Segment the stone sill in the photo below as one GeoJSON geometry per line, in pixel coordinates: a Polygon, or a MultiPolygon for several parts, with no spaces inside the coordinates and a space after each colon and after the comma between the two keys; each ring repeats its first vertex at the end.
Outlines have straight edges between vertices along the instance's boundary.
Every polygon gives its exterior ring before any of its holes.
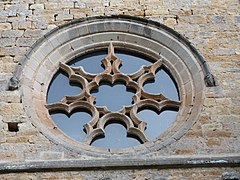
{"type": "Polygon", "coordinates": [[[173,169],[182,168],[215,167],[240,167],[240,154],[235,154],[233,155],[211,156],[181,156],[154,158],[141,158],[137,159],[125,158],[105,159],[93,160],[73,160],[51,161],[30,161],[18,163],[0,163],[0,174],[5,173],[30,172],[50,172],[63,171],[96,170],[104,170],[138,169],[173,169]]]}

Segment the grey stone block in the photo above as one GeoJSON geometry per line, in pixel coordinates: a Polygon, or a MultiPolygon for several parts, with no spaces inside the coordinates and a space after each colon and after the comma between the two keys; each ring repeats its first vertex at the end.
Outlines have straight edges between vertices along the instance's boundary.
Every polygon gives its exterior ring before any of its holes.
{"type": "Polygon", "coordinates": [[[11,38],[21,37],[23,35],[24,31],[22,30],[7,30],[2,32],[2,37],[11,38]]]}
{"type": "Polygon", "coordinates": [[[17,47],[18,46],[25,47],[31,47],[36,41],[36,39],[28,38],[18,38],[16,42],[17,47]]]}
{"type": "Polygon", "coordinates": [[[37,30],[26,30],[24,34],[24,37],[35,38],[39,38],[43,36],[44,35],[44,31],[39,29],[35,29],[37,30]]]}
{"type": "Polygon", "coordinates": [[[104,21],[100,22],[92,23],[88,25],[87,26],[89,33],[94,33],[103,32],[107,30],[105,26],[104,21]]]}
{"type": "Polygon", "coordinates": [[[1,38],[0,41],[0,46],[4,47],[9,46],[14,46],[16,42],[15,38],[1,38]]]}

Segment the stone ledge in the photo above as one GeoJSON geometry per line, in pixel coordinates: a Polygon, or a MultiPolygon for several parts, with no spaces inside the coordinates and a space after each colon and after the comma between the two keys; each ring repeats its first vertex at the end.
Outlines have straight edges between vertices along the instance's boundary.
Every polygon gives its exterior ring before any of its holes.
{"type": "Polygon", "coordinates": [[[121,169],[142,169],[146,168],[155,169],[176,169],[181,168],[214,167],[240,167],[240,156],[235,154],[231,156],[211,156],[213,157],[205,156],[195,156],[193,157],[181,156],[154,158],[145,158],[137,159],[123,158],[92,160],[75,160],[53,161],[31,161],[20,163],[0,163],[0,174],[6,173],[25,172],[48,172],[65,171],[88,170],[101,170],[106,169],[104,170],[121,169]]]}

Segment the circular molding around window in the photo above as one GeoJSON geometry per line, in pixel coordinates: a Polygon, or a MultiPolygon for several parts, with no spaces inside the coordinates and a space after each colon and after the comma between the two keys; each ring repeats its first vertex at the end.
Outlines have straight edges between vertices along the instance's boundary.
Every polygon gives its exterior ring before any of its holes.
{"type": "MultiPolygon", "coordinates": [[[[215,82],[203,58],[191,44],[183,37],[171,29],[158,23],[144,19],[128,16],[107,16],[83,19],[66,24],[51,31],[38,41],[25,56],[17,68],[15,73],[10,82],[9,89],[14,89],[18,88],[21,90],[23,103],[26,112],[32,122],[44,135],[55,143],[60,144],[74,151],[91,155],[102,156],[119,155],[124,156],[140,154],[144,154],[158,150],[174,142],[183,136],[192,126],[197,120],[202,107],[206,86],[214,86],[215,82]],[[113,48],[135,54],[140,54],[153,60],[155,65],[162,64],[172,77],[178,88],[180,101],[176,101],[168,106],[177,106],[178,112],[176,119],[172,125],[164,132],[154,140],[148,141],[143,135],[144,128],[140,131],[131,124],[132,122],[122,112],[118,113],[110,113],[100,122],[98,126],[104,128],[105,123],[118,115],[121,120],[133,134],[138,136],[144,143],[137,146],[121,149],[98,148],[94,146],[90,146],[90,140],[86,143],[77,141],[67,136],[58,129],[52,119],[48,111],[60,106],[64,110],[69,111],[76,106],[80,108],[89,108],[91,114],[97,115],[95,106],[91,106],[85,102],[63,102],[57,106],[47,105],[46,98],[50,84],[54,76],[59,70],[60,66],[70,77],[74,71],[67,64],[77,58],[89,54],[105,50],[109,48],[108,56],[114,56],[113,48]]],[[[118,77],[127,84],[130,80],[129,76],[122,75],[118,77]]],[[[104,75],[103,79],[113,78],[114,72],[109,72],[109,75],[104,75]]],[[[87,125],[88,131],[96,127],[87,125]]],[[[85,74],[86,78],[78,81],[86,81],[88,74],[85,74]]],[[[156,105],[153,102],[149,102],[151,107],[156,105]]],[[[114,66],[117,73],[118,71],[118,66],[114,66]]],[[[137,92],[140,87],[134,87],[137,92]]],[[[147,95],[148,99],[154,98],[147,95]]],[[[132,82],[132,86],[137,83],[132,82]]],[[[94,133],[98,134],[99,130],[94,133]]]]}

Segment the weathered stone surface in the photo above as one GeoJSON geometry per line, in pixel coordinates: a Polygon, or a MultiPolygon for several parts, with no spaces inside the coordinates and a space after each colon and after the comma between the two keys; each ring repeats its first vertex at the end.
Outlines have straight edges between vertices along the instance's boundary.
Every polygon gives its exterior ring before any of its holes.
{"type": "Polygon", "coordinates": [[[11,4],[6,4],[4,8],[6,9],[4,10],[8,10],[17,11],[19,12],[23,10],[28,10],[29,5],[26,3],[13,4],[15,3],[11,4]]]}
{"type": "Polygon", "coordinates": [[[174,29],[174,27],[177,23],[177,22],[176,18],[167,18],[165,19],[164,20],[164,24],[173,29],[174,29]]]}
{"type": "Polygon", "coordinates": [[[30,9],[37,10],[43,10],[44,8],[44,4],[32,4],[31,6],[30,4],[30,9]]]}
{"type": "Polygon", "coordinates": [[[13,29],[17,29],[22,30],[31,29],[32,23],[29,21],[24,21],[20,22],[14,22],[12,23],[13,27],[13,29]]]}
{"type": "Polygon", "coordinates": [[[16,45],[20,47],[30,47],[35,43],[37,39],[31,38],[18,38],[16,42],[16,45]]]}
{"type": "Polygon", "coordinates": [[[8,83],[12,75],[13,74],[7,73],[9,74],[3,73],[1,73],[0,76],[0,91],[4,91],[8,89],[8,83]]]}
{"type": "MultiPolygon", "coordinates": [[[[7,162],[9,166],[12,162],[25,161],[44,161],[47,165],[49,161],[65,159],[67,161],[78,159],[97,159],[103,157],[93,157],[86,154],[75,153],[48,139],[32,123],[33,117],[28,116],[22,104],[22,94],[18,90],[12,91],[8,90],[9,81],[16,67],[28,50],[37,40],[45,35],[48,31],[74,19],[84,18],[99,15],[117,15],[122,14],[140,17],[159,22],[175,30],[188,39],[198,49],[205,59],[217,81],[217,87],[206,87],[206,91],[201,91],[206,97],[203,102],[202,110],[198,120],[188,132],[182,138],[177,140],[173,144],[148,155],[154,158],[160,156],[170,157],[172,155],[196,157],[202,154],[209,157],[219,154],[231,155],[231,153],[239,153],[240,147],[240,122],[240,105],[239,90],[240,66],[239,61],[240,57],[239,36],[240,19],[239,12],[239,0],[233,0],[156,0],[82,0],[1,0],[0,5],[0,163],[7,162]],[[8,122],[18,123],[19,129],[17,133],[8,131],[8,122]]],[[[0,179],[36,179],[145,179],[215,179],[234,177],[236,174],[230,172],[240,172],[239,167],[212,167],[184,169],[180,168],[161,169],[141,169],[135,167],[131,170],[106,170],[70,171],[26,173],[5,173],[0,175],[0,179]]],[[[52,63],[63,56],[66,52],[63,52],[51,57],[52,63]]],[[[27,72],[31,77],[37,68],[33,64],[34,70],[27,72]]],[[[75,43],[73,48],[77,48],[79,44],[75,43]]],[[[42,89],[38,82],[38,87],[32,87],[42,89]]],[[[54,45],[59,45],[58,39],[54,45]]],[[[44,75],[38,79],[45,79],[44,75]]],[[[149,158],[144,155],[140,158],[149,158]]],[[[185,95],[181,94],[183,100],[185,95]]]]}
{"type": "Polygon", "coordinates": [[[83,18],[85,18],[86,17],[89,10],[87,8],[86,10],[82,9],[70,9],[70,14],[73,15],[74,19],[83,18]]]}
{"type": "Polygon", "coordinates": [[[197,152],[195,150],[189,149],[178,149],[177,151],[176,149],[176,154],[180,155],[184,155],[185,153],[185,155],[188,154],[194,154],[197,152]]]}
{"type": "Polygon", "coordinates": [[[0,131],[2,131],[4,127],[3,118],[4,117],[0,115],[0,131]]]}
{"type": "Polygon", "coordinates": [[[16,37],[21,37],[23,35],[24,31],[22,30],[7,30],[2,32],[2,37],[12,38],[11,37],[13,38],[16,37]]]}
{"type": "Polygon", "coordinates": [[[0,30],[10,30],[12,27],[10,23],[0,23],[0,30]]]}
{"type": "Polygon", "coordinates": [[[0,47],[0,53],[5,56],[6,54],[6,56],[10,55],[11,56],[15,56],[19,55],[21,56],[25,54],[27,50],[27,47],[20,47],[12,46],[10,47],[0,47]]]}
{"type": "Polygon", "coordinates": [[[66,2],[68,1],[63,2],[59,2],[55,1],[56,2],[50,2],[45,4],[45,9],[52,9],[50,10],[59,9],[67,9],[74,8],[74,2],[66,2]]]}
{"type": "Polygon", "coordinates": [[[4,131],[2,130],[1,129],[1,125],[0,128],[0,144],[3,143],[5,143],[7,139],[4,131]]]}
{"type": "Polygon", "coordinates": [[[58,21],[62,21],[63,19],[63,21],[68,20],[72,20],[73,19],[73,15],[69,14],[58,14],[56,17],[57,22],[58,21]]]}
{"type": "Polygon", "coordinates": [[[40,158],[44,160],[51,160],[62,159],[63,157],[63,153],[61,152],[52,152],[48,151],[50,152],[41,152],[40,158]]]}
{"type": "Polygon", "coordinates": [[[222,24],[226,23],[227,19],[226,21],[226,16],[213,16],[212,19],[211,18],[213,24],[222,24]]]}
{"type": "Polygon", "coordinates": [[[14,41],[16,41],[15,38],[1,38],[0,41],[0,46],[4,47],[9,46],[14,46],[16,42],[14,41]]]}
{"type": "Polygon", "coordinates": [[[39,29],[35,29],[37,30],[26,30],[24,33],[24,37],[31,38],[39,38],[43,36],[44,35],[44,31],[39,29]]]}
{"type": "MultiPolygon", "coordinates": [[[[77,1],[75,2],[74,3],[74,8],[86,8],[87,6],[85,5],[87,4],[81,1],[77,1]]],[[[104,1],[105,1],[106,0],[104,0],[104,1]]]]}
{"type": "Polygon", "coordinates": [[[0,152],[0,158],[2,162],[7,161],[12,161],[16,160],[16,153],[12,152],[0,152]]]}
{"type": "Polygon", "coordinates": [[[20,116],[24,114],[24,112],[23,107],[21,103],[2,103],[4,104],[0,104],[0,111],[2,115],[2,116],[13,115],[13,114],[17,116],[18,115],[20,116]]]}
{"type": "Polygon", "coordinates": [[[7,22],[19,22],[26,21],[26,17],[22,16],[16,17],[18,16],[10,16],[9,18],[8,16],[7,22]]]}
{"type": "Polygon", "coordinates": [[[9,72],[13,73],[15,69],[16,64],[12,62],[13,63],[9,62],[11,63],[6,62],[8,63],[4,63],[0,62],[0,71],[3,73],[9,73],[9,72]]]}
{"type": "Polygon", "coordinates": [[[217,138],[209,138],[207,141],[207,145],[210,147],[219,146],[221,145],[221,141],[217,138]]]}
{"type": "Polygon", "coordinates": [[[165,15],[169,14],[169,13],[167,9],[159,9],[157,10],[145,10],[145,15],[148,16],[165,15]]]}

